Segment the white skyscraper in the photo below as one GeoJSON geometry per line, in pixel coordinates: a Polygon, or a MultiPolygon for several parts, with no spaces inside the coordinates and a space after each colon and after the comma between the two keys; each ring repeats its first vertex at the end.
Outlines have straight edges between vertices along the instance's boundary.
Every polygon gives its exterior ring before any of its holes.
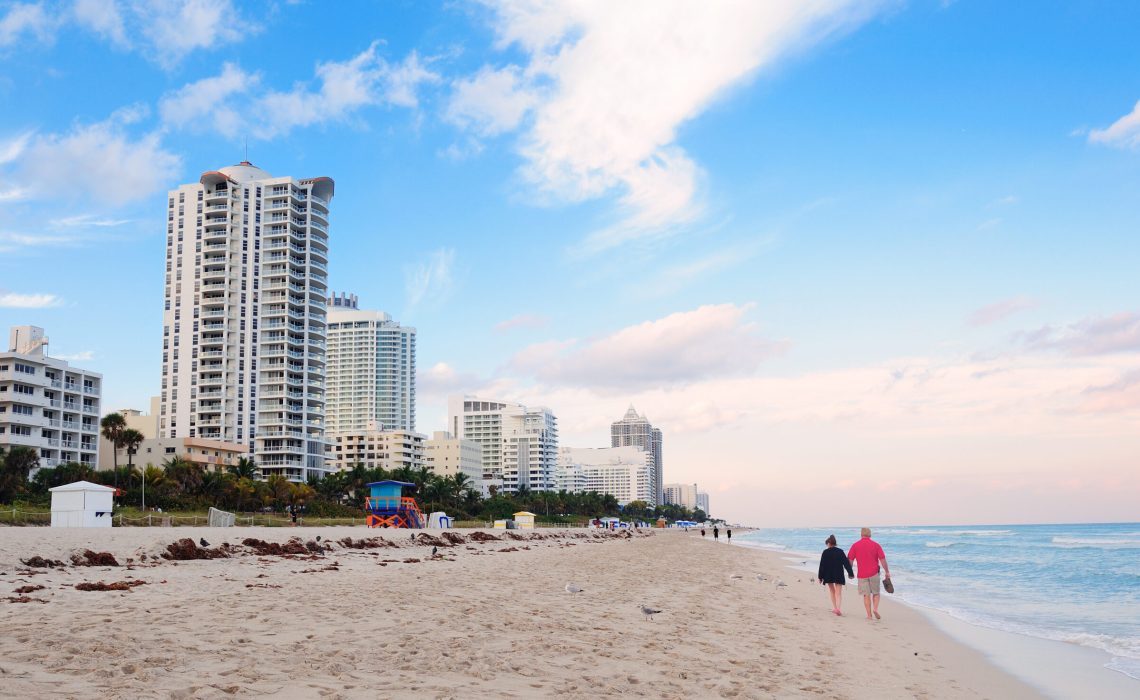
{"type": "Polygon", "coordinates": [[[326,425],[329,436],[341,434],[360,434],[370,429],[415,431],[416,329],[400,325],[386,313],[359,309],[355,295],[331,296],[328,317],[328,355],[326,425]]]}
{"type": "Polygon", "coordinates": [[[48,341],[42,328],[31,326],[16,326],[11,329],[8,350],[0,353],[0,446],[8,450],[18,446],[34,449],[39,457],[39,468],[54,467],[62,463],[77,462],[96,468],[98,460],[102,379],[100,374],[72,367],[65,361],[49,357],[45,351],[48,341]]]}
{"type": "Polygon", "coordinates": [[[665,503],[663,488],[663,436],[661,430],[652,426],[646,417],[638,415],[632,404],[622,420],[611,423],[611,447],[636,446],[652,454],[653,475],[652,480],[656,504],[665,503]]]}
{"type": "Polygon", "coordinates": [[[168,212],[162,378],[159,437],[195,437],[248,444],[264,475],[281,474],[296,482],[325,472],[324,393],[329,203],[334,193],[334,182],[328,177],[301,180],[274,176],[245,162],[203,174],[198,183],[183,185],[169,193],[168,212]]]}
{"type": "Polygon", "coordinates": [[[529,408],[520,404],[482,399],[474,396],[454,396],[449,398],[449,411],[448,424],[452,435],[479,443],[482,448],[482,459],[485,481],[496,486],[501,479],[502,491],[513,493],[523,488],[533,491],[554,489],[558,457],[557,419],[549,409],[542,407],[529,408]]]}

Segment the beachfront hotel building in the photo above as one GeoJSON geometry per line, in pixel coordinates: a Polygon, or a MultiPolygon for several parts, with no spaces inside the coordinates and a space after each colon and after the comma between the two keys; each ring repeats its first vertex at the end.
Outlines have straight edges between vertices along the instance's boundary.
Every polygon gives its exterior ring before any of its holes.
{"type": "Polygon", "coordinates": [[[415,431],[415,418],[416,329],[401,325],[384,312],[359,309],[357,297],[348,293],[329,297],[327,341],[326,429],[329,436],[347,433],[362,433],[374,425],[384,430],[415,431]]]}
{"type": "Polygon", "coordinates": [[[709,493],[698,491],[696,498],[696,507],[701,510],[707,515],[710,514],[709,505],[709,493]]]}
{"type": "Polygon", "coordinates": [[[652,426],[646,417],[638,415],[632,404],[622,419],[611,424],[611,447],[636,446],[652,455],[652,488],[655,495],[654,503],[664,503],[663,460],[663,438],[661,430],[652,426]]]}
{"type": "Polygon", "coordinates": [[[483,465],[482,460],[482,447],[477,441],[454,437],[448,431],[435,431],[430,439],[424,442],[424,462],[426,467],[439,476],[447,477],[462,473],[468,478],[473,488],[482,490],[483,465]]]}
{"type": "MultiPolygon", "coordinates": [[[[224,472],[230,467],[236,466],[239,460],[249,455],[247,445],[197,438],[186,437],[184,438],[158,438],[144,439],[139,445],[133,457],[133,463],[136,468],[144,468],[148,466],[161,467],[169,460],[178,458],[202,467],[205,471],[216,472],[224,472]]],[[[126,464],[127,460],[120,457],[120,465],[126,464]]]]}
{"type": "Polygon", "coordinates": [[[557,488],[575,492],[594,492],[611,495],[623,506],[632,501],[644,501],[651,507],[655,507],[657,503],[652,481],[652,454],[634,446],[602,448],[582,448],[564,447],[560,449],[558,472],[556,476],[557,488]]]}
{"type": "Polygon", "coordinates": [[[335,470],[347,470],[359,465],[371,469],[379,467],[389,471],[404,468],[418,470],[425,465],[425,435],[405,430],[390,430],[367,429],[360,431],[340,432],[330,436],[329,467],[335,470]]]}
{"type": "Polygon", "coordinates": [[[687,484],[676,483],[672,484],[666,484],[663,489],[665,498],[664,503],[668,504],[679,505],[692,510],[698,507],[698,489],[697,484],[687,484]]]}
{"type": "Polygon", "coordinates": [[[280,474],[295,482],[326,473],[325,403],[326,323],[329,205],[335,189],[331,178],[296,179],[276,176],[246,162],[204,173],[196,183],[185,184],[169,192],[159,433],[162,438],[190,437],[247,445],[264,475],[280,474]]]}
{"type": "Polygon", "coordinates": [[[448,405],[448,425],[453,436],[478,442],[482,450],[483,477],[488,489],[494,488],[510,493],[523,489],[534,491],[555,489],[554,479],[558,461],[558,435],[556,418],[550,409],[543,407],[529,407],[517,403],[485,399],[473,396],[451,396],[448,405]]]}
{"type": "Polygon", "coordinates": [[[66,361],[50,357],[47,353],[48,341],[42,328],[27,325],[11,327],[8,349],[0,354],[0,446],[7,450],[17,447],[26,447],[37,451],[40,469],[70,462],[77,462],[93,468],[98,464],[99,453],[101,374],[73,367],[66,361]]]}

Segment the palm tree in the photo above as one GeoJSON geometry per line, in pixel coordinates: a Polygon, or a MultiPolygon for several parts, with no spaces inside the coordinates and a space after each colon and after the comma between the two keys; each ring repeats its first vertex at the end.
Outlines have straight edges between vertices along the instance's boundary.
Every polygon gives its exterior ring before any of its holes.
{"type": "Polygon", "coordinates": [[[228,472],[238,478],[256,479],[259,474],[259,470],[253,459],[244,457],[239,459],[237,464],[227,467],[228,472]]]}
{"type": "Polygon", "coordinates": [[[5,455],[0,448],[0,502],[10,502],[18,495],[26,491],[29,472],[38,466],[39,456],[34,448],[15,446],[5,455]]]}
{"type": "Polygon", "coordinates": [[[113,444],[113,461],[115,480],[115,486],[117,486],[117,476],[118,472],[117,455],[117,451],[122,445],[122,436],[127,427],[125,419],[120,413],[114,412],[102,418],[101,423],[101,435],[113,444]]]}
{"type": "Polygon", "coordinates": [[[139,431],[132,428],[126,428],[121,433],[119,438],[122,445],[126,447],[128,458],[128,473],[133,473],[133,457],[142,441],[145,439],[143,434],[139,431]]]}

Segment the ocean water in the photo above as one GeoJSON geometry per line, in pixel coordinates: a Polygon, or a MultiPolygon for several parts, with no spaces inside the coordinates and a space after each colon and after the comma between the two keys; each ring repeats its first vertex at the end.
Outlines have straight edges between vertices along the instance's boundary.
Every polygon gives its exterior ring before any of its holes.
{"type": "MultiPolygon", "coordinates": [[[[1124,524],[894,527],[872,528],[872,537],[883,546],[896,588],[896,596],[912,604],[942,611],[974,625],[1097,648],[1111,656],[1105,667],[1137,679],[1140,698],[1140,523],[1124,524]]],[[[827,535],[834,534],[845,551],[860,536],[857,528],[807,528],[803,529],[765,529],[738,534],[733,543],[786,552],[796,565],[805,562],[814,573],[827,535]]]]}

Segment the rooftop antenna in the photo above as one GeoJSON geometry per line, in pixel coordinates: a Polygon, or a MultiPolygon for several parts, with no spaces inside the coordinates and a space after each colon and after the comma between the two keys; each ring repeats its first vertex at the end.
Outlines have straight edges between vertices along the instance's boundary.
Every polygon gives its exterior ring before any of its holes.
{"type": "Polygon", "coordinates": [[[243,136],[244,146],[244,161],[248,163],[248,136],[243,136]]]}

